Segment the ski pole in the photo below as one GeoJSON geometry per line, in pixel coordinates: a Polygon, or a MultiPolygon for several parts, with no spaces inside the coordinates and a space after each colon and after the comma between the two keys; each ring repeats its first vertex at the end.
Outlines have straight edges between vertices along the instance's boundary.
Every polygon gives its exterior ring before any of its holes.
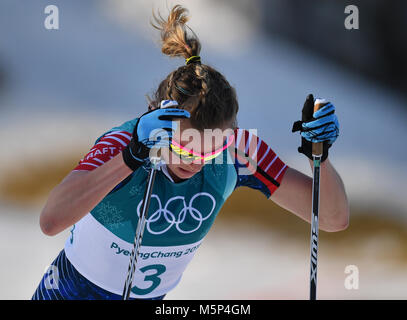
{"type": "MultiPolygon", "coordinates": [[[[323,152],[323,142],[313,143],[312,146],[313,168],[312,202],[311,232],[310,252],[311,250],[310,257],[310,300],[316,300],[317,278],[317,265],[318,243],[318,237],[319,225],[318,220],[319,216],[320,176],[320,165],[323,152]]],[[[322,106],[318,103],[316,103],[314,107],[314,113],[322,106]]]]}
{"type": "Polygon", "coordinates": [[[143,200],[141,213],[138,221],[133,248],[130,258],[130,262],[123,292],[122,299],[124,300],[128,300],[130,296],[133,280],[138,258],[145,226],[147,216],[150,203],[151,196],[155,178],[158,164],[161,158],[157,157],[150,157],[151,164],[151,168],[148,175],[146,188],[143,200]]]}

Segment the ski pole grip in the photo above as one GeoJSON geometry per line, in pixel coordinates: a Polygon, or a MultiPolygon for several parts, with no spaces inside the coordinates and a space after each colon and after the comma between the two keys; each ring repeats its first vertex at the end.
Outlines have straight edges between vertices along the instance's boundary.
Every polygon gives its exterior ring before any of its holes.
{"type": "MultiPolygon", "coordinates": [[[[317,142],[319,143],[312,143],[312,154],[318,156],[322,156],[323,152],[323,143],[321,142],[317,142]]],[[[318,111],[319,109],[323,107],[323,103],[319,102],[317,100],[314,106],[314,112],[318,111]]]]}

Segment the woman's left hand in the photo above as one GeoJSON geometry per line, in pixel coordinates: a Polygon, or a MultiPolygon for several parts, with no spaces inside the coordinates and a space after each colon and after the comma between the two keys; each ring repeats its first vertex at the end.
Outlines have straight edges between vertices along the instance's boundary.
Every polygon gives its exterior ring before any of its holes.
{"type": "Polygon", "coordinates": [[[301,153],[305,154],[308,158],[312,160],[312,143],[323,142],[323,155],[321,161],[324,161],[328,156],[328,150],[336,140],[339,135],[339,122],[337,117],[335,114],[335,108],[333,104],[323,99],[314,99],[312,94],[309,94],[305,102],[302,111],[302,121],[296,121],[293,126],[292,132],[301,131],[302,143],[298,150],[301,153]],[[320,108],[314,112],[314,106],[319,104],[320,108]]]}

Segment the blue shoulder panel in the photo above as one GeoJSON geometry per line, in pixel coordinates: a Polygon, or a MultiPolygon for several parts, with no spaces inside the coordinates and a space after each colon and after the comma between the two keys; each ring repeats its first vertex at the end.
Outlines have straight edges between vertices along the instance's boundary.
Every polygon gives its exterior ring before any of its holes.
{"type": "Polygon", "coordinates": [[[235,187],[235,189],[239,187],[244,186],[261,191],[268,199],[271,195],[270,191],[268,188],[265,184],[253,175],[247,175],[239,174],[239,168],[245,168],[245,166],[243,165],[236,159],[234,163],[235,168],[237,173],[237,181],[235,187]]]}
{"type": "Polygon", "coordinates": [[[126,131],[132,134],[135,127],[139,119],[140,118],[135,118],[133,119],[128,121],[118,126],[116,126],[105,132],[100,136],[96,139],[95,144],[106,134],[110,133],[111,132],[120,130],[121,131],[126,131]]]}

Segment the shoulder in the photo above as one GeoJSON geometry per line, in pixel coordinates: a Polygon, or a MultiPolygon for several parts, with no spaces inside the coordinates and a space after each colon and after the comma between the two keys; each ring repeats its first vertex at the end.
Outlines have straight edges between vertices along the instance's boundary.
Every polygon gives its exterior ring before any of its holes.
{"type": "Polygon", "coordinates": [[[118,126],[112,128],[111,131],[126,131],[132,133],[139,119],[140,118],[135,118],[131,120],[129,120],[127,121],[118,126]]]}
{"type": "Polygon", "coordinates": [[[132,133],[139,118],[136,118],[125,122],[118,126],[116,126],[105,132],[96,139],[94,145],[86,155],[80,160],[78,164],[72,171],[77,171],[81,170],[86,171],[91,171],[107,162],[123,150],[129,143],[132,137],[132,133]]]}
{"type": "Polygon", "coordinates": [[[238,182],[236,186],[246,186],[260,190],[268,197],[278,188],[288,167],[278,156],[276,152],[265,141],[258,137],[257,130],[253,129],[246,130],[238,127],[235,131],[235,167],[238,173],[238,182]]]}
{"type": "Polygon", "coordinates": [[[107,131],[106,131],[96,139],[95,144],[97,143],[103,138],[110,136],[116,136],[119,140],[121,135],[122,136],[129,140],[131,139],[131,136],[136,125],[139,119],[140,118],[135,118],[131,120],[129,120],[117,126],[113,127],[107,131]]]}

